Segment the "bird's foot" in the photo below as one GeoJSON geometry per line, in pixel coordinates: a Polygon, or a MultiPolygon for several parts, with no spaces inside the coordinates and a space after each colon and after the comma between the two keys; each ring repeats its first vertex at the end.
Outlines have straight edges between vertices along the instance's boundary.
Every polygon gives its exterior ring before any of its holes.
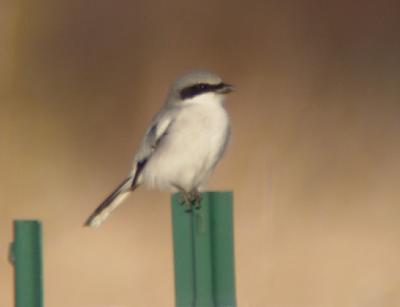
{"type": "Polygon", "coordinates": [[[200,209],[201,205],[201,195],[197,190],[193,190],[189,192],[181,191],[180,196],[180,204],[186,209],[185,212],[191,212],[193,208],[197,210],[200,209]]]}

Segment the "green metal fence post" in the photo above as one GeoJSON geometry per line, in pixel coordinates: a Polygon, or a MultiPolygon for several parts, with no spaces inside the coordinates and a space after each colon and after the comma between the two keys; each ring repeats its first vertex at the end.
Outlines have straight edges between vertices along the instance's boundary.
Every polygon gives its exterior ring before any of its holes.
{"type": "Polygon", "coordinates": [[[42,272],[42,231],[40,221],[26,221],[18,220],[14,222],[14,240],[11,246],[10,256],[14,265],[15,277],[15,307],[43,307],[42,272]]]}
{"type": "Polygon", "coordinates": [[[207,192],[202,194],[201,208],[186,213],[184,208],[180,205],[180,195],[176,192],[172,197],[172,209],[173,227],[176,307],[236,307],[234,265],[232,192],[207,192]]]}

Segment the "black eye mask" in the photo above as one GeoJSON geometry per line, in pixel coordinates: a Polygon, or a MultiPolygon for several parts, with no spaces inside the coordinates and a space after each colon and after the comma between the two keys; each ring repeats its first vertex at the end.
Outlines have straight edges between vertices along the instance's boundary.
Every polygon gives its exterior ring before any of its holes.
{"type": "Polygon", "coordinates": [[[204,83],[200,83],[185,88],[181,90],[180,95],[181,100],[192,98],[197,95],[209,92],[215,92],[219,90],[221,90],[227,85],[223,83],[215,84],[215,85],[204,83]]]}

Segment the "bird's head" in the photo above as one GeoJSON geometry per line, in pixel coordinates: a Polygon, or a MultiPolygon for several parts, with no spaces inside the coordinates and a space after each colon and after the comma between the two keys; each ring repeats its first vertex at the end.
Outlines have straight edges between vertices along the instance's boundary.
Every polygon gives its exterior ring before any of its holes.
{"type": "Polygon", "coordinates": [[[196,70],[182,76],[175,81],[171,88],[169,103],[175,104],[198,103],[206,99],[214,99],[217,101],[222,101],[224,96],[233,91],[233,86],[223,82],[219,76],[211,72],[204,70],[196,70]]]}

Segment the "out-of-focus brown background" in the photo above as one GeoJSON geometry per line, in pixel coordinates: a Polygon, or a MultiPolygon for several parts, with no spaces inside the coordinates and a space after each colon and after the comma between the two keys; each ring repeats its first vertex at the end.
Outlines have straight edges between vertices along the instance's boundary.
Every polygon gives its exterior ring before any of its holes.
{"type": "Polygon", "coordinates": [[[147,1],[3,0],[0,5],[0,192],[0,246],[1,306],[12,306],[12,267],[6,262],[8,245],[12,238],[11,225],[13,219],[34,218],[43,220],[45,232],[45,300],[47,306],[68,307],[99,307],[174,306],[169,194],[139,189],[99,230],[81,228],[86,217],[128,172],[134,151],[153,113],[159,109],[169,85],[177,76],[194,68],[207,68],[217,72],[238,88],[227,104],[233,123],[233,139],[229,151],[209,183],[211,189],[233,189],[235,194],[235,216],[237,295],[240,307],[354,307],[400,306],[400,90],[400,6],[398,1],[208,1],[147,1]]]}

